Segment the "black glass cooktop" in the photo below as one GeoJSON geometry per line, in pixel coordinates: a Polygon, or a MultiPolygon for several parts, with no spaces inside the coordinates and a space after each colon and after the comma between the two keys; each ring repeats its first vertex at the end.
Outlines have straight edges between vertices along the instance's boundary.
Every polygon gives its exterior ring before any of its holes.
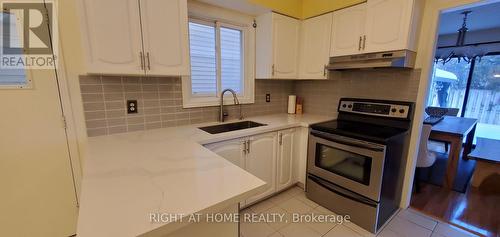
{"type": "Polygon", "coordinates": [[[345,136],[363,140],[378,142],[386,142],[388,139],[406,132],[405,129],[371,124],[358,122],[338,120],[334,120],[326,122],[310,125],[313,130],[345,136]]]}

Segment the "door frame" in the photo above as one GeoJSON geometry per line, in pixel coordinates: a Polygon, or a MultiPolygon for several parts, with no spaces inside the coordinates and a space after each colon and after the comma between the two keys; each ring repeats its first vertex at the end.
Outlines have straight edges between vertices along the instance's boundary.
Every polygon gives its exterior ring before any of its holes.
{"type": "Polygon", "coordinates": [[[479,0],[426,0],[423,9],[418,45],[416,64],[415,68],[420,71],[419,86],[411,132],[404,178],[402,194],[400,205],[401,208],[408,208],[410,204],[413,188],[413,182],[420,141],[421,131],[424,119],[424,111],[432,79],[432,72],[437,44],[440,13],[452,10],[457,10],[461,8],[470,7],[470,4],[487,4],[497,2],[500,0],[487,0],[483,1],[479,0]],[[429,36],[434,36],[431,40],[429,36]]]}
{"type": "MultiPolygon", "coordinates": [[[[58,39],[58,55],[54,55],[56,58],[55,68],[53,68],[56,78],[56,82],[59,89],[59,95],[62,114],[64,120],[69,162],[70,162],[75,192],[75,197],[77,208],[79,207],[80,203],[81,183],[83,170],[82,169],[82,160],[84,156],[87,143],[87,137],[84,119],[83,104],[81,100],[78,77],[73,83],[67,79],[74,75],[67,70],[66,60],[64,56],[63,37],[62,25],[58,25],[57,35],[58,39]]],[[[53,17],[62,22],[62,14],[58,11],[69,10],[64,8],[74,7],[71,5],[66,5],[62,6],[59,1],[54,1],[55,7],[58,10],[53,12],[53,17]]],[[[54,37],[53,32],[50,32],[50,38],[54,37]]],[[[80,55],[73,55],[77,57],[80,55]]]]}

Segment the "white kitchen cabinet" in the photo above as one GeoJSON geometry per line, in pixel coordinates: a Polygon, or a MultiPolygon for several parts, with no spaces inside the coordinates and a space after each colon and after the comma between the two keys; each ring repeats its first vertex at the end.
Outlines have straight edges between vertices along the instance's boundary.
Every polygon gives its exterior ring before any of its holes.
{"type": "Polygon", "coordinates": [[[297,154],[295,151],[295,147],[297,146],[295,137],[296,131],[295,129],[287,129],[289,130],[279,131],[278,134],[278,144],[277,167],[277,192],[287,188],[295,183],[294,176],[294,168],[293,168],[295,157],[297,154]]]}
{"type": "Polygon", "coordinates": [[[245,157],[244,144],[246,140],[242,138],[240,139],[234,139],[226,141],[205,145],[205,147],[234,164],[243,169],[245,169],[245,157]]]}
{"type": "Polygon", "coordinates": [[[358,54],[361,53],[363,36],[365,31],[366,17],[366,3],[365,3],[333,12],[333,19],[331,33],[331,41],[330,56],[338,56],[358,54]]]}
{"type": "Polygon", "coordinates": [[[187,5],[186,0],[171,0],[167,1],[153,0],[80,0],[82,40],[86,57],[87,72],[93,74],[145,75],[189,75],[189,68],[187,5]]]}
{"type": "Polygon", "coordinates": [[[334,12],[332,28],[331,56],[338,56],[408,49],[416,52],[416,41],[421,11],[421,1],[407,0],[368,0],[368,2],[334,12]]]}
{"type": "Polygon", "coordinates": [[[334,13],[329,13],[302,21],[300,29],[300,46],[299,69],[299,79],[327,79],[327,72],[325,67],[329,62],[329,56],[331,40],[332,18],[334,13]]]}
{"type": "Polygon", "coordinates": [[[138,4],[137,0],[81,0],[81,26],[84,50],[86,55],[87,73],[129,74],[134,75],[141,75],[145,73],[144,68],[141,68],[142,60],[142,51],[140,17],[138,9],[138,4]]]}
{"type": "Polygon", "coordinates": [[[190,71],[189,64],[188,31],[188,21],[186,0],[171,0],[167,1],[161,0],[140,0],[141,18],[146,68],[147,75],[189,75],[190,71]]]}
{"type": "Polygon", "coordinates": [[[271,132],[250,137],[247,152],[247,156],[245,160],[245,169],[249,172],[267,183],[265,189],[258,194],[251,197],[246,200],[247,205],[251,204],[276,192],[276,184],[275,180],[276,174],[277,141],[277,132],[271,132]]]}
{"type": "Polygon", "coordinates": [[[413,4],[414,0],[368,0],[367,5],[366,30],[366,39],[364,45],[365,53],[404,49],[410,49],[415,50],[415,48],[410,45],[409,39],[411,31],[412,15],[413,4]]]}
{"type": "Polygon", "coordinates": [[[256,21],[257,25],[256,32],[256,77],[262,79],[297,79],[298,75],[299,34],[300,22],[299,20],[272,12],[257,17],[256,21]]]}

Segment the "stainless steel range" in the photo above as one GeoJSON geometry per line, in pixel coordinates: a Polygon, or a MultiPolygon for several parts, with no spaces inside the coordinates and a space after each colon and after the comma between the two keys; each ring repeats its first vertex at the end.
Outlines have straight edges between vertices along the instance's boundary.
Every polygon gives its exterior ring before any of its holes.
{"type": "Polygon", "coordinates": [[[312,125],[309,138],[306,191],[308,198],[340,215],[349,215],[354,223],[375,234],[399,207],[406,158],[405,153],[413,110],[413,103],[405,102],[344,98],[340,100],[338,111],[339,115],[337,120],[312,125]]]}

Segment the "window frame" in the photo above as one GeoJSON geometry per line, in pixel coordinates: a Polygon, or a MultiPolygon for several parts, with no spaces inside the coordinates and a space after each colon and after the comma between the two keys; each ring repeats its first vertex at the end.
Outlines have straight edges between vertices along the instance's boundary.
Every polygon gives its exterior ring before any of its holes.
{"type": "MultiPolygon", "coordinates": [[[[222,83],[221,78],[221,66],[220,27],[242,31],[241,32],[241,38],[242,56],[241,60],[242,68],[242,88],[241,92],[237,94],[239,102],[242,104],[247,104],[254,103],[254,91],[255,77],[254,73],[255,49],[255,30],[252,26],[251,21],[245,22],[241,22],[241,19],[220,19],[216,12],[212,12],[208,15],[198,14],[190,14],[188,22],[207,25],[215,27],[216,39],[216,63],[217,67],[216,72],[216,94],[197,95],[192,93],[192,84],[190,76],[182,76],[182,86],[183,108],[205,107],[210,106],[216,106],[220,104],[220,91],[226,88],[221,88],[222,83]]],[[[233,98],[227,95],[224,100],[224,104],[234,104],[233,98]]]]}
{"type": "MultiPolygon", "coordinates": [[[[19,69],[24,71],[25,83],[21,84],[6,84],[4,85],[0,84],[0,90],[4,90],[21,89],[33,89],[33,81],[31,76],[30,71],[25,68],[19,69]]],[[[5,12],[0,12],[1,16],[0,17],[3,17],[3,14],[7,14],[16,16],[14,14],[5,12]]],[[[16,22],[15,26],[19,31],[19,26],[17,21],[14,22],[16,22]]],[[[0,44],[3,48],[3,38],[0,44]]],[[[2,25],[0,26],[3,30],[3,22],[2,20],[2,25]]],[[[3,53],[0,53],[1,56],[3,56],[3,53]]],[[[14,70],[12,69],[4,69],[7,70],[14,70]]],[[[2,70],[1,67],[0,70],[2,70]]]]}

